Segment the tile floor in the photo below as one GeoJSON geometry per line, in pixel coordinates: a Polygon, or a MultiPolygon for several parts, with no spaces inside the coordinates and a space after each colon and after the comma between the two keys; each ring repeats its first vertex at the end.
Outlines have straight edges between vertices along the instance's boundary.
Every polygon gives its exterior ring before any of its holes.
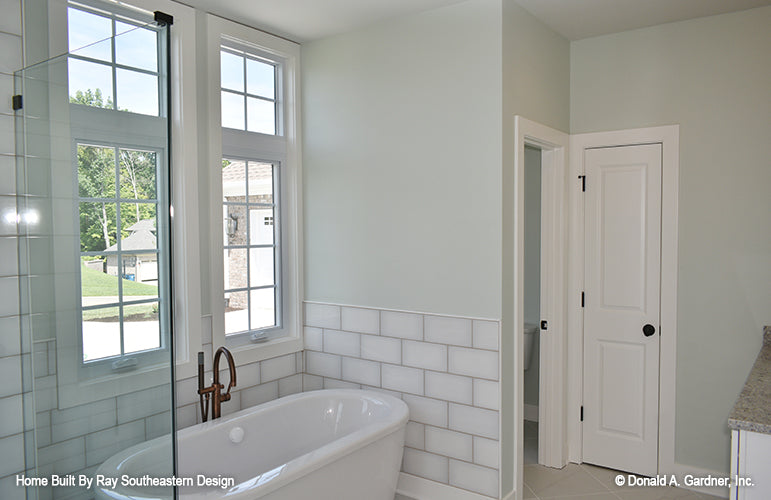
{"type": "MultiPolygon", "coordinates": [[[[614,479],[619,472],[587,464],[568,464],[563,470],[537,465],[538,433],[538,426],[536,422],[525,421],[524,430],[524,500],[673,500],[718,500],[718,497],[673,487],[640,487],[616,486],[614,479]]],[[[394,500],[413,500],[407,497],[397,494],[394,500]]]]}
{"type": "Polygon", "coordinates": [[[688,490],[671,487],[640,487],[616,486],[614,479],[619,472],[586,464],[571,464],[562,469],[554,469],[534,464],[524,466],[524,499],[595,500],[714,500],[720,498],[688,490]]]}
{"type": "Polygon", "coordinates": [[[568,464],[564,469],[555,469],[537,465],[538,435],[538,426],[536,422],[525,421],[524,432],[524,499],[544,500],[548,499],[599,500],[713,500],[720,498],[675,487],[617,487],[614,480],[619,472],[587,464],[568,464]]]}

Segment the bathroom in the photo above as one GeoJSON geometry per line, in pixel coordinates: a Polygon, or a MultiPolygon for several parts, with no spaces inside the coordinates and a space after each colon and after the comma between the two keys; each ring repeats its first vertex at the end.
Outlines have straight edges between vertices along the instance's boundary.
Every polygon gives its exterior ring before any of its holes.
{"type": "MultiPolygon", "coordinates": [[[[540,311],[537,264],[529,264],[538,223],[532,223],[531,172],[525,157],[525,200],[516,191],[514,115],[574,134],[680,124],[677,430],[677,464],[705,471],[728,472],[729,439],[724,422],[756,354],[762,325],[769,324],[768,290],[767,165],[763,151],[767,134],[768,70],[757,48],[767,42],[768,7],[573,38],[540,20],[527,0],[424,1],[409,7],[376,2],[354,22],[352,9],[305,5],[295,13],[284,13],[275,1],[244,13],[236,2],[145,0],[115,2],[44,0],[2,0],[0,79],[3,91],[1,164],[0,373],[8,383],[0,393],[1,498],[94,498],[80,487],[18,488],[14,478],[72,474],[93,477],[100,465],[128,448],[202,424],[197,355],[203,351],[204,387],[211,386],[214,354],[224,345],[232,352],[238,380],[221,406],[221,418],[315,389],[365,388],[396,396],[410,408],[396,493],[409,498],[522,498],[521,467],[538,461],[531,451],[542,355],[536,340],[528,371],[519,365],[526,334],[524,324],[556,323],[540,311]],[[109,310],[100,299],[130,292],[126,329],[111,330],[113,348],[126,350],[124,334],[141,314],[158,317],[153,342],[132,349],[170,354],[144,365],[141,357],[93,353],[98,363],[83,363],[83,324],[68,312],[109,310]],[[121,194],[110,206],[130,219],[122,232],[108,226],[109,246],[84,248],[75,243],[87,214],[92,245],[104,239],[98,213],[76,210],[104,196],[82,195],[72,168],[75,141],[85,156],[112,152],[121,194]],[[117,76],[106,75],[114,107],[140,115],[113,140],[102,110],[50,106],[70,76],[62,54],[70,50],[70,60],[109,67],[117,76]],[[121,40],[141,31],[119,32],[132,16],[152,24],[155,10],[171,15],[170,82],[161,55],[151,64],[120,59],[121,40]],[[117,30],[114,44],[82,34],[90,43],[68,44],[68,7],[109,21],[105,37],[117,30]],[[150,161],[157,167],[153,195],[136,195],[120,175],[128,160],[150,161]],[[160,81],[158,99],[122,100],[121,76],[131,71],[160,81]],[[250,67],[273,72],[274,92],[250,88],[250,67]],[[641,87],[652,75],[683,68],[682,83],[641,87]],[[81,285],[67,286],[88,276],[119,284],[86,296],[81,285]],[[729,73],[739,92],[703,78],[704,72],[729,73]],[[272,103],[273,118],[251,125],[250,113],[272,103]],[[62,147],[64,120],[82,125],[62,147]],[[152,252],[138,252],[122,244],[136,241],[153,242],[152,252]],[[221,109],[229,98],[245,105],[229,115],[221,109]],[[522,237],[515,229],[520,202],[526,218],[522,237]],[[634,66],[615,51],[617,46],[636,54],[634,66]],[[731,152],[716,146],[728,136],[738,144],[731,152]],[[54,145],[63,149],[49,167],[35,159],[55,157],[54,145]],[[269,253],[267,266],[242,267],[269,253]],[[114,47],[117,54],[95,55],[100,45],[114,47]],[[150,116],[144,105],[167,122],[138,120],[150,116]],[[516,271],[519,248],[524,249],[523,273],[516,271]],[[171,157],[171,175],[164,180],[162,166],[171,157]],[[12,95],[22,95],[21,109],[14,111],[12,95]],[[105,256],[129,255],[117,266],[105,256]],[[640,104],[623,101],[628,95],[642,96],[640,104]],[[621,75],[601,65],[611,59],[621,75]],[[161,217],[173,205],[174,221],[161,217]],[[674,48],[661,56],[662,40],[674,48]],[[17,143],[20,129],[31,135],[17,143]]],[[[219,356],[219,378],[225,394],[230,376],[226,354],[219,356]]],[[[167,31],[157,30],[156,53],[164,52],[167,31]]],[[[168,445],[166,466],[173,472],[174,450],[168,445]]],[[[579,183],[566,177],[565,192],[579,183]]],[[[176,450],[178,467],[188,457],[176,450]]],[[[92,315],[101,328],[112,323],[92,315]]]]}
{"type": "Polygon", "coordinates": [[[525,191],[524,209],[525,213],[524,264],[524,333],[525,337],[524,348],[524,464],[538,464],[538,406],[540,386],[539,382],[540,354],[540,334],[541,267],[541,151],[532,147],[525,147],[524,173],[525,191]]]}

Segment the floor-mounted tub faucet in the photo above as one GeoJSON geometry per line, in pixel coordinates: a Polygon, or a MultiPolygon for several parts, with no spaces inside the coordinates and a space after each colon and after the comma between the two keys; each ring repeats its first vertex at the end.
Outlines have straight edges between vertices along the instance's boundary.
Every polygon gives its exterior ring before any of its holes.
{"type": "Polygon", "coordinates": [[[228,349],[224,347],[220,347],[215,353],[213,361],[213,382],[211,386],[204,387],[204,366],[203,361],[204,355],[203,351],[198,353],[198,392],[200,400],[202,419],[204,422],[208,420],[209,401],[211,397],[211,418],[214,419],[221,417],[221,402],[231,400],[230,392],[232,387],[236,387],[236,369],[234,360],[232,355],[228,349]],[[225,395],[221,391],[225,386],[219,382],[219,361],[222,354],[225,354],[228,364],[230,376],[230,380],[225,395]]]}

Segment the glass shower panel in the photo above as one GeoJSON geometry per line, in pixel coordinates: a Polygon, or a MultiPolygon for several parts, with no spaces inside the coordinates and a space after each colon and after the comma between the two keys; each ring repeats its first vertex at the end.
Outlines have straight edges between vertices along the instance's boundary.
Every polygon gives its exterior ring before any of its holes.
{"type": "MultiPolygon", "coordinates": [[[[175,471],[173,386],[174,368],[172,337],[168,118],[167,27],[137,22],[132,24],[125,18],[71,5],[69,12],[71,52],[16,72],[15,93],[22,96],[23,107],[16,111],[17,171],[17,205],[15,217],[18,229],[22,330],[26,476],[49,479],[49,486],[27,487],[27,499],[89,499],[110,497],[78,483],[81,478],[93,479],[97,473],[118,478],[123,472],[107,469],[110,457],[147,447],[149,454],[129,476],[171,477],[175,471]],[[64,478],[75,476],[75,485],[50,486],[53,477],[64,478]],[[112,32],[119,36],[94,41],[95,34],[112,32]],[[74,50],[78,39],[89,46],[74,50]]],[[[173,488],[155,488],[153,498],[174,498],[173,488]]],[[[141,487],[132,493],[142,497],[141,487]]]]}

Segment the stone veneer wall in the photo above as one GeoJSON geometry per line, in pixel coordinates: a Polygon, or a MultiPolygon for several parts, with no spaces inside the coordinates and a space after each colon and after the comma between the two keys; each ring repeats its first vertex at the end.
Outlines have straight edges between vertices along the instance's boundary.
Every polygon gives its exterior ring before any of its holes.
{"type": "Polygon", "coordinates": [[[406,473],[491,497],[499,498],[499,322],[466,318],[305,302],[305,365],[304,390],[327,388],[364,388],[387,392],[403,400],[410,409],[402,471],[406,473]]]}

